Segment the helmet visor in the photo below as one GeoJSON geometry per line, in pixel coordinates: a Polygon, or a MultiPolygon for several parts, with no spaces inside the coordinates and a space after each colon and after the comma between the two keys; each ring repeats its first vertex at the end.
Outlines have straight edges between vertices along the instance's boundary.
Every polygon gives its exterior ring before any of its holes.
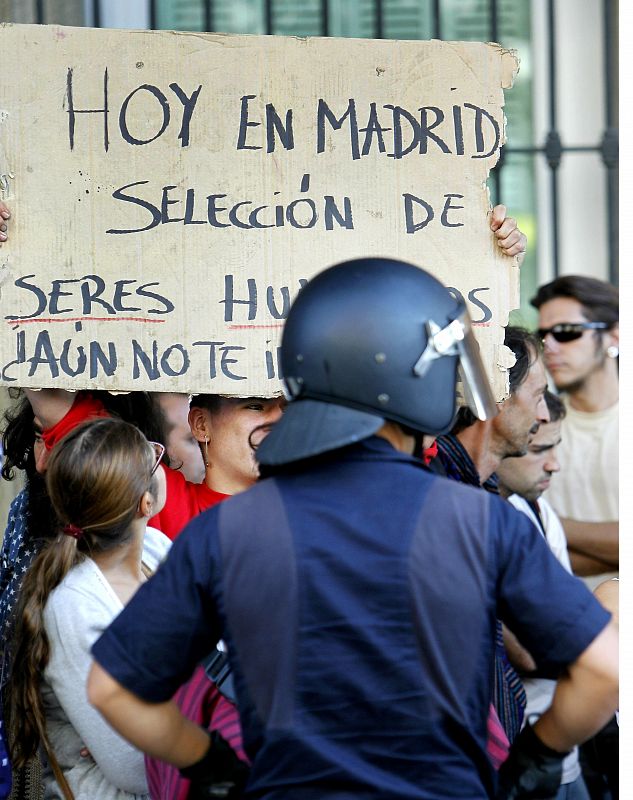
{"type": "Polygon", "coordinates": [[[464,306],[459,316],[443,328],[430,319],[426,324],[427,334],[427,343],[424,351],[413,368],[414,373],[420,377],[424,376],[434,361],[445,356],[458,357],[458,369],[465,399],[469,407],[478,419],[485,421],[495,416],[498,411],[487,375],[482,362],[478,343],[474,335],[468,310],[464,306]]]}
{"type": "Polygon", "coordinates": [[[459,354],[459,375],[463,386],[464,396],[469,408],[477,418],[483,421],[491,419],[499,412],[494,397],[481,357],[479,345],[474,335],[470,318],[468,311],[465,309],[459,320],[462,326],[463,336],[456,341],[459,354]]]}

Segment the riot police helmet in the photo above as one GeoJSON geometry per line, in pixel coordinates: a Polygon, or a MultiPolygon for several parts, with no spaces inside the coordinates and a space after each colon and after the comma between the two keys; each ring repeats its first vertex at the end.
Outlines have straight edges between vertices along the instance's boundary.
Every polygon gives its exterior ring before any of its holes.
{"type": "Polygon", "coordinates": [[[360,258],[340,263],[319,273],[303,287],[291,307],[282,333],[281,362],[289,403],[283,415],[257,449],[257,460],[264,465],[282,465],[324,453],[373,435],[389,420],[417,433],[438,435],[451,429],[457,408],[457,382],[460,377],[468,404],[479,419],[489,419],[497,410],[464,303],[428,272],[407,262],[386,258],[360,258]]]}

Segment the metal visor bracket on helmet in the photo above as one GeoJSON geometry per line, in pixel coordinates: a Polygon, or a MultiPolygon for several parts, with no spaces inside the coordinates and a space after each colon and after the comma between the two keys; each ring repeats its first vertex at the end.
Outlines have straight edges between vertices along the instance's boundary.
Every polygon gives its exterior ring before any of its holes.
{"type": "Polygon", "coordinates": [[[299,397],[302,392],[303,386],[303,379],[291,377],[290,376],[282,379],[282,388],[285,399],[289,402],[299,397]]]}
{"type": "Polygon", "coordinates": [[[468,311],[465,307],[459,317],[443,328],[432,320],[426,322],[427,338],[427,346],[413,368],[414,374],[422,378],[436,359],[446,356],[459,356],[459,373],[468,406],[478,419],[485,421],[495,416],[498,411],[490,385],[482,362],[478,343],[474,335],[468,311]]]}

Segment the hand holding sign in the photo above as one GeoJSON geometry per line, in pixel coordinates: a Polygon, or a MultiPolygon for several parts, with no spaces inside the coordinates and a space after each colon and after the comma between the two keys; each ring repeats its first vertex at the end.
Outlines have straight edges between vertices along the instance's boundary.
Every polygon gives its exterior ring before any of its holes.
{"type": "Polygon", "coordinates": [[[527,245],[527,237],[519,229],[516,220],[506,216],[506,206],[499,204],[492,209],[491,220],[490,226],[496,237],[497,243],[504,254],[508,256],[518,256],[518,263],[521,265],[525,257],[527,245]]]}
{"type": "Polygon", "coordinates": [[[4,202],[0,201],[0,244],[8,239],[8,225],[7,223],[11,216],[8,208],[4,202]]]}

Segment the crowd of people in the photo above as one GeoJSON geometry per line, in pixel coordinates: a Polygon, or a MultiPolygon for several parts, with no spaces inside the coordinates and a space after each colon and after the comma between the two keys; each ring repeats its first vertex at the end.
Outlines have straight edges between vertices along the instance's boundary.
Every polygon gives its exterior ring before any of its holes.
{"type": "MultiPolygon", "coordinates": [[[[618,500],[618,291],[589,276],[564,276],[540,287],[532,303],[540,312],[537,332],[508,325],[503,342],[513,354],[508,398],[496,404],[478,354],[466,307],[427,272],[397,260],[367,258],[335,265],[309,281],[292,306],[284,327],[281,355],[287,398],[20,389],[4,421],[2,478],[25,480],[9,511],[0,564],[0,629],[2,637],[0,797],[75,800],[181,800],[217,797],[298,800],[549,798],[560,800],[618,800],[617,642],[618,500]]],[[[499,205],[489,224],[503,253],[522,258],[527,240],[499,205]]],[[[8,238],[9,210],[0,203],[0,238],[8,238]]]]}

